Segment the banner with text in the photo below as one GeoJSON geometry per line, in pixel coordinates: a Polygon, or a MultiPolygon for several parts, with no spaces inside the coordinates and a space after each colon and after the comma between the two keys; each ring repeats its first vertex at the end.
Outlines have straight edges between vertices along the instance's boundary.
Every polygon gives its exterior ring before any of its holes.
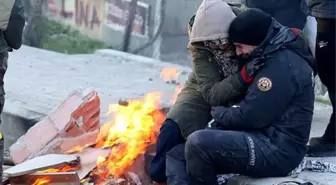
{"type": "MultiPolygon", "coordinates": [[[[113,29],[120,30],[124,30],[127,24],[129,12],[130,0],[105,0],[105,15],[104,20],[106,25],[111,28],[113,29]]],[[[144,36],[148,36],[149,18],[150,13],[149,12],[149,5],[138,1],[136,9],[135,20],[134,18],[132,34],[144,36]]]]}

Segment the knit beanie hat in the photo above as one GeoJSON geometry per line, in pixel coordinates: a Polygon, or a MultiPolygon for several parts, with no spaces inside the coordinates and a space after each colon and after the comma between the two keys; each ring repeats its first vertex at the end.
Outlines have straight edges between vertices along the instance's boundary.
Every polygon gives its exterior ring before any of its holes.
{"type": "Polygon", "coordinates": [[[232,22],[229,29],[229,35],[230,41],[249,45],[257,46],[261,44],[263,42],[267,35],[270,26],[272,22],[272,19],[270,15],[258,9],[252,8],[238,15],[232,22]]]}
{"type": "Polygon", "coordinates": [[[227,39],[229,38],[228,31],[231,23],[236,16],[233,12],[231,8],[228,4],[221,0],[203,0],[198,9],[195,18],[190,35],[190,43],[206,41],[210,40],[227,39]]]}

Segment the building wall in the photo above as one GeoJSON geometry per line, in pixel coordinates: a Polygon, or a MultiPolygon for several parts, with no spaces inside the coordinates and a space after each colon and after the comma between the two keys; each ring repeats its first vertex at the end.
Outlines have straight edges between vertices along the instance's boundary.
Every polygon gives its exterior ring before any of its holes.
{"type": "MultiPolygon", "coordinates": [[[[128,9],[127,4],[129,4],[130,0],[47,0],[46,9],[47,15],[54,18],[58,18],[60,20],[72,25],[77,28],[83,33],[95,39],[103,41],[112,46],[119,48],[121,47],[127,18],[128,9]]],[[[145,43],[152,34],[152,30],[151,28],[154,20],[153,17],[154,9],[151,7],[155,7],[156,0],[143,0],[138,2],[136,19],[133,28],[133,32],[131,38],[130,51],[134,50],[145,43]]],[[[148,48],[139,54],[149,56],[153,55],[151,54],[152,48],[148,48]]]]}
{"type": "MultiPolygon", "coordinates": [[[[196,12],[202,0],[167,0],[166,17],[164,29],[162,35],[161,55],[161,59],[167,61],[187,65],[191,65],[191,60],[189,52],[187,49],[188,40],[189,42],[187,31],[187,25],[190,19],[196,12]]],[[[241,0],[222,0],[228,2],[241,2],[241,0]]]]}
{"type": "Polygon", "coordinates": [[[190,65],[190,56],[187,47],[188,40],[187,27],[189,20],[195,13],[201,1],[195,0],[168,0],[166,7],[166,17],[164,27],[162,34],[161,53],[161,59],[167,61],[181,64],[190,65]]]}
{"type": "MultiPolygon", "coordinates": [[[[112,10],[107,3],[123,4],[124,1],[130,2],[130,0],[47,0],[47,11],[49,16],[57,18],[78,28],[84,33],[91,37],[105,42],[119,49],[121,47],[124,33],[124,27],[119,25],[111,24],[111,16],[120,21],[125,16],[123,11],[117,10],[112,10]]],[[[165,15],[164,25],[159,43],[154,46],[159,48],[159,59],[166,61],[188,65],[190,65],[190,55],[187,49],[188,38],[187,31],[187,25],[190,19],[195,13],[202,0],[166,0],[165,15]]],[[[147,14],[148,22],[146,22],[146,35],[138,33],[144,30],[136,26],[135,31],[131,38],[130,51],[132,51],[145,43],[153,36],[154,28],[157,23],[155,21],[159,15],[157,15],[156,6],[158,0],[139,0],[140,4],[148,8],[147,14]]],[[[152,57],[154,48],[152,46],[139,53],[142,55],[152,57]]],[[[223,0],[227,2],[239,1],[241,0],[223,0]]],[[[144,11],[142,8],[140,12],[144,11]]],[[[129,8],[123,8],[126,10],[129,8]]]]}

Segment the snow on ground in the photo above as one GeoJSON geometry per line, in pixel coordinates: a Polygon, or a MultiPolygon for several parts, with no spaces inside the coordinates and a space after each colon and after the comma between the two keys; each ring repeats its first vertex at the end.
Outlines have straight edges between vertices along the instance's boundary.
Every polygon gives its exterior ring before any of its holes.
{"type": "Polygon", "coordinates": [[[101,98],[101,102],[102,114],[106,113],[109,104],[116,103],[119,99],[138,98],[144,96],[147,92],[158,91],[165,92],[164,103],[168,103],[171,96],[177,86],[166,84],[160,77],[160,73],[164,67],[173,67],[180,71],[186,71],[181,76],[181,81],[186,80],[186,75],[191,69],[181,66],[154,60],[139,56],[126,54],[121,52],[109,50],[100,52],[93,54],[69,55],[62,54],[24,46],[21,49],[10,54],[9,61],[9,67],[5,77],[6,101],[5,111],[16,112],[15,107],[19,107],[45,115],[62,101],[75,89],[82,89],[90,87],[98,91],[101,98]]]}

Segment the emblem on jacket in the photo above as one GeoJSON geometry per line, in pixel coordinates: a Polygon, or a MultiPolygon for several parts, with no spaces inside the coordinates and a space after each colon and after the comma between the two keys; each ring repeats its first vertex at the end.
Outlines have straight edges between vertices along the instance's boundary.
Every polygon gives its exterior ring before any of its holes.
{"type": "Polygon", "coordinates": [[[321,48],[326,47],[328,43],[327,41],[320,41],[318,44],[320,49],[321,48]]]}
{"type": "Polygon", "coordinates": [[[258,84],[257,84],[259,89],[262,91],[269,91],[272,87],[272,82],[269,78],[263,77],[262,77],[258,80],[258,84]]]}

